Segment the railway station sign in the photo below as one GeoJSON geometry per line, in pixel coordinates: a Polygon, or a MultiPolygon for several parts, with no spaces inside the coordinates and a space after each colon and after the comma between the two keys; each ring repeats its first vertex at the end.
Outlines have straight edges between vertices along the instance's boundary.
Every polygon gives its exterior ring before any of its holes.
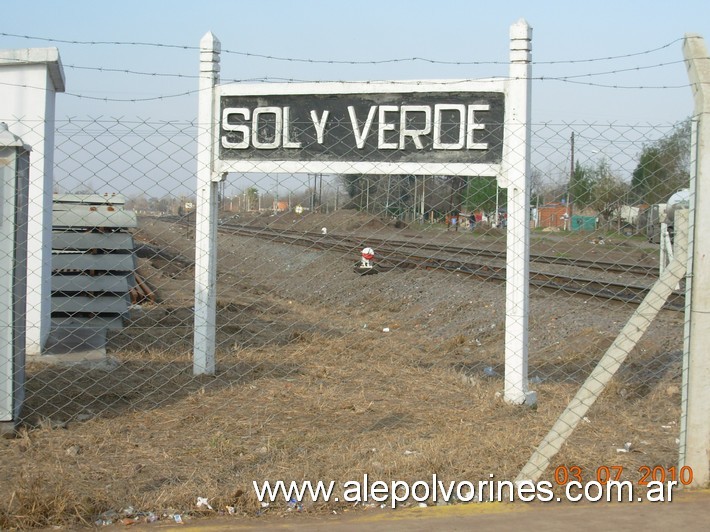
{"type": "Polygon", "coordinates": [[[500,79],[427,83],[397,82],[224,85],[217,87],[218,99],[215,106],[215,171],[263,171],[354,173],[418,173],[456,175],[497,175],[502,161],[505,136],[505,85],[500,79]]]}
{"type": "Polygon", "coordinates": [[[195,340],[193,370],[196,375],[215,373],[216,253],[219,183],[230,173],[301,173],[466,176],[496,177],[498,185],[508,190],[506,294],[505,400],[515,404],[534,404],[536,394],[528,390],[527,338],[529,274],[529,218],[530,134],[532,29],[523,18],[510,26],[510,57],[508,77],[475,80],[387,81],[304,83],[219,84],[221,42],[210,32],[200,40],[200,69],[198,103],[197,200],[195,222],[195,340]]]}

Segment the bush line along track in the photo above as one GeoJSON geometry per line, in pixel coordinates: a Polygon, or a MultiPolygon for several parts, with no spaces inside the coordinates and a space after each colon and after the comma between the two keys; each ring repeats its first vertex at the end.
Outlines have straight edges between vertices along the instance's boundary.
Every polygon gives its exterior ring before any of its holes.
{"type": "MultiPolygon", "coordinates": [[[[505,252],[475,248],[387,239],[351,236],[340,234],[325,234],[224,223],[219,225],[219,232],[241,236],[254,237],[274,242],[303,246],[315,250],[338,251],[357,258],[365,244],[376,249],[378,266],[380,271],[396,268],[443,270],[465,274],[482,280],[505,281],[505,252]],[[476,262],[461,260],[461,256],[469,257],[476,262]],[[421,251],[429,251],[433,254],[422,255],[421,251]],[[445,258],[444,254],[453,255],[455,258],[445,258]]],[[[602,280],[584,276],[572,276],[549,271],[530,270],[530,285],[542,288],[576,294],[633,303],[640,303],[658,276],[658,268],[636,264],[567,258],[531,253],[531,263],[559,267],[580,268],[587,272],[620,273],[632,275],[642,284],[602,280]]],[[[684,294],[676,289],[667,302],[665,309],[684,311],[684,294]]],[[[163,221],[187,225],[193,223],[176,217],[161,217],[163,221]]]]}

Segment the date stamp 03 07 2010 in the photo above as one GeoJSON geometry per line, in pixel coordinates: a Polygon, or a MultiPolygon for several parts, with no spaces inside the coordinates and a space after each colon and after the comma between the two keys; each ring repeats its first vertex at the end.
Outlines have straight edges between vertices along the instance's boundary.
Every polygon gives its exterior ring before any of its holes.
{"type": "MultiPolygon", "coordinates": [[[[649,482],[658,482],[665,483],[670,481],[686,486],[691,484],[693,480],[693,472],[691,467],[685,466],[680,468],[674,467],[664,467],[660,465],[653,466],[641,465],[637,470],[639,476],[637,482],[638,486],[648,486],[649,482]]],[[[583,469],[578,466],[559,465],[555,470],[553,476],[555,483],[563,486],[571,481],[582,483],[586,481],[583,469]]],[[[588,480],[595,480],[602,484],[612,481],[621,482],[625,467],[618,465],[600,466],[593,472],[596,477],[588,480]]]]}

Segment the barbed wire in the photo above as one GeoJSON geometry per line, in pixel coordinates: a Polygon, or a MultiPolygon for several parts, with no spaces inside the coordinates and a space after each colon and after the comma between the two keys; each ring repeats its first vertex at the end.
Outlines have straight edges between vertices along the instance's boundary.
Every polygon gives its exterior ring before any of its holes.
{"type": "MultiPolygon", "coordinates": [[[[382,80],[370,81],[328,80],[313,80],[289,78],[273,78],[265,77],[236,80],[226,80],[226,82],[239,83],[273,83],[277,82],[284,83],[305,83],[324,84],[329,83],[352,84],[370,84],[374,86],[380,84],[401,85],[411,85],[413,80],[382,80]]],[[[554,81],[603,88],[631,90],[655,90],[684,89],[690,87],[689,83],[674,85],[624,85],[577,81],[570,78],[577,77],[585,77],[586,75],[564,77],[531,77],[531,81],[554,81]]],[[[69,92],[64,92],[63,95],[82,99],[118,103],[135,103],[150,102],[178,98],[199,93],[201,89],[195,89],[174,93],[147,97],[133,98],[119,98],[104,96],[91,96],[84,94],[69,92]]],[[[479,82],[489,82],[493,83],[523,78],[502,78],[482,79],[473,78],[456,80],[436,80],[416,81],[415,83],[441,86],[448,85],[453,86],[474,81],[479,82]]],[[[19,83],[0,82],[0,85],[47,91],[46,88],[19,83]]]]}
{"type": "MultiPolygon", "coordinates": [[[[564,80],[576,78],[620,74],[620,73],[654,69],[679,64],[683,64],[685,60],[667,62],[651,65],[631,67],[627,68],[565,76],[556,76],[554,77],[542,76],[533,79],[544,80],[564,80]]],[[[126,69],[72,65],[65,64],[64,67],[73,69],[125,74],[138,75],[152,77],[169,77],[189,79],[198,79],[199,75],[195,74],[191,75],[176,73],[167,73],[140,71],[126,69]]],[[[266,78],[253,78],[249,79],[225,79],[224,82],[233,82],[237,83],[241,82],[262,81],[266,78]]],[[[286,80],[286,78],[271,78],[269,79],[286,80]]]]}
{"type": "MultiPolygon", "coordinates": [[[[147,102],[161,100],[172,99],[199,93],[200,89],[185,91],[179,93],[158,95],[158,96],[135,98],[115,98],[104,96],[91,96],[83,94],[68,92],[62,92],[66,96],[74,97],[82,99],[118,103],[118,102],[127,103],[132,103],[147,102]]],[[[4,82],[0,81],[0,85],[43,91],[50,91],[48,88],[19,83],[4,82]]]]}
{"type": "MultiPolygon", "coordinates": [[[[459,60],[454,61],[434,59],[418,56],[403,58],[393,58],[378,60],[348,60],[303,58],[280,56],[226,49],[222,49],[220,53],[278,61],[317,64],[357,65],[376,65],[409,62],[424,62],[432,64],[469,66],[476,65],[507,65],[509,61],[463,61],[459,60]]],[[[199,51],[200,46],[158,43],[135,41],[90,41],[70,40],[8,33],[0,31],[0,36],[65,44],[82,45],[139,46],[199,51]]],[[[668,48],[685,39],[679,38],[660,46],[642,51],[604,57],[564,60],[540,61],[532,61],[533,65],[546,65],[571,64],[607,61],[630,58],[654,53],[668,48]]]]}
{"type": "MultiPolygon", "coordinates": [[[[643,85],[629,85],[609,84],[590,82],[574,81],[576,80],[560,78],[556,80],[572,84],[603,88],[630,90],[640,90],[651,89],[655,90],[678,89],[684,89],[692,86],[688,83],[675,85],[659,85],[655,86],[643,85]]],[[[543,78],[540,80],[547,80],[553,78],[543,78]]]]}
{"type": "MultiPolygon", "coordinates": [[[[587,81],[580,81],[580,79],[660,68],[681,63],[681,60],[670,62],[603,71],[559,76],[535,76],[532,80],[541,82],[554,81],[601,88],[632,90],[641,90],[645,89],[662,90],[688,88],[690,84],[664,85],[628,85],[617,83],[606,83],[587,81]]],[[[377,64],[420,60],[434,64],[459,65],[503,65],[509,63],[501,61],[441,61],[421,57],[364,61],[321,60],[281,57],[228,50],[223,50],[222,53],[230,53],[277,60],[303,62],[338,64],[377,64]]],[[[23,35],[0,32],[0,36],[39,40],[57,43],[87,45],[146,46],[192,50],[200,50],[197,46],[142,42],[102,41],[82,41],[23,35]]],[[[352,83],[411,83],[411,80],[356,81],[334,80],[315,80],[265,76],[239,79],[224,79],[220,83],[329,83],[334,82],[347,84],[352,83]]],[[[64,92],[67,96],[93,101],[135,103],[152,102],[188,96],[200,92],[196,89],[176,93],[162,94],[154,96],[125,98],[102,96],[94,96],[71,92],[64,92]]],[[[97,67],[81,65],[64,65],[66,68],[152,77],[164,77],[190,80],[198,79],[200,75],[163,72],[150,72],[123,68],[97,67]]],[[[677,39],[658,47],[639,52],[600,58],[538,62],[532,62],[538,65],[569,64],[628,58],[653,53],[673,45],[683,39],[677,39]]],[[[472,77],[460,80],[428,80],[422,83],[441,85],[453,85],[474,80],[472,77]]],[[[479,82],[498,82],[512,79],[505,76],[486,79],[474,78],[479,82]]],[[[19,84],[3,83],[9,85],[42,90],[42,88],[19,84]]],[[[15,61],[23,62],[22,58],[15,61]]]]}

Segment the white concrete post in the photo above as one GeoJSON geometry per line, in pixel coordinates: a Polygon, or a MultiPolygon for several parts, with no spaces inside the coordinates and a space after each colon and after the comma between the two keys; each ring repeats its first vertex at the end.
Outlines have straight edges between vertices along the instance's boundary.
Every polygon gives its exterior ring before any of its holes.
{"type": "Polygon", "coordinates": [[[29,152],[23,141],[11,133],[4,122],[0,122],[0,435],[13,434],[19,419],[24,396],[25,352],[27,229],[27,207],[29,183],[29,152]]]}
{"type": "Polygon", "coordinates": [[[26,355],[39,355],[49,334],[51,315],[51,256],[52,210],[55,121],[55,97],[57,92],[65,92],[65,78],[58,50],[54,48],[32,48],[0,51],[0,119],[32,149],[32,159],[29,176],[27,288],[26,355]]]}
{"type": "Polygon", "coordinates": [[[688,255],[686,259],[685,300],[684,341],[682,361],[681,384],[681,407],[679,440],[679,466],[682,467],[685,463],[687,416],[687,404],[689,356],[689,342],[691,326],[690,314],[692,283],[692,265],[694,245],[695,209],[697,158],[697,119],[692,119],[691,124],[691,143],[690,150],[689,173],[688,244],[688,255]]]}
{"type": "Polygon", "coordinates": [[[686,320],[690,320],[684,348],[685,354],[683,382],[685,386],[681,432],[680,466],[688,466],[693,469],[693,487],[707,487],[710,483],[710,415],[707,408],[710,403],[710,351],[707,347],[710,340],[710,240],[708,236],[710,232],[710,61],[703,39],[697,35],[686,35],[683,50],[694,99],[695,151],[690,158],[695,160],[695,190],[692,209],[694,222],[692,239],[693,249],[688,261],[688,280],[693,282],[686,292],[686,320]]]}
{"type": "Polygon", "coordinates": [[[502,174],[499,178],[499,184],[508,190],[506,306],[505,359],[505,380],[504,399],[510,403],[533,405],[536,401],[536,393],[528,391],[528,314],[529,280],[530,216],[530,127],[531,105],[531,52],[532,28],[522,19],[510,27],[510,78],[505,113],[505,136],[502,174]]]}
{"type": "Polygon", "coordinates": [[[214,148],[213,129],[215,98],[213,89],[219,82],[219,64],[221,47],[220,41],[209,31],[200,41],[200,70],[198,103],[196,219],[195,224],[195,294],[193,374],[214,374],[215,368],[216,297],[218,189],[220,178],[215,176],[213,170],[213,152],[214,148]]]}

